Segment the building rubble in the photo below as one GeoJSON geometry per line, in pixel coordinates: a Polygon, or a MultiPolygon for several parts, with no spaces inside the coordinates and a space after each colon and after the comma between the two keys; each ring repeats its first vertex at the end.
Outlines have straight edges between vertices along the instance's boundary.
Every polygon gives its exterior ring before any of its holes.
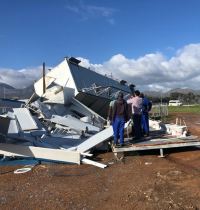
{"type": "Polygon", "coordinates": [[[12,104],[13,108],[0,116],[1,125],[0,132],[1,136],[0,153],[6,156],[29,157],[79,164],[83,162],[89,164],[93,164],[103,168],[107,166],[88,159],[86,158],[92,156],[91,151],[97,147],[105,149],[108,145],[103,143],[112,137],[113,133],[111,125],[105,128],[108,106],[111,100],[113,99],[117,92],[121,91],[127,96],[134,87],[134,85],[126,85],[124,80],[120,82],[113,79],[90,70],[79,65],[80,60],[73,58],[66,58],[57,66],[45,74],[42,78],[35,82],[34,87],[34,93],[29,100],[21,104],[21,108],[17,103],[17,108],[12,104]]]}
{"type": "MultiPolygon", "coordinates": [[[[18,102],[16,107],[12,104],[13,108],[0,116],[0,134],[1,138],[0,149],[0,154],[5,156],[24,157],[32,157],[38,159],[80,164],[83,163],[91,164],[103,168],[107,165],[89,159],[92,155],[92,151],[97,148],[99,149],[108,148],[108,142],[112,137],[113,131],[111,126],[106,126],[106,122],[108,106],[110,102],[119,91],[123,92],[127,98],[134,89],[134,84],[127,84],[125,80],[118,81],[81,66],[79,65],[80,61],[72,57],[66,58],[57,66],[45,74],[44,72],[42,78],[35,82],[34,87],[34,93],[28,101],[22,102],[20,108],[18,102]]],[[[152,121],[151,124],[154,129],[160,130],[163,128],[157,123],[152,121]]],[[[185,128],[176,132],[182,135],[185,130],[185,128]]],[[[168,126],[166,130],[172,132],[172,127],[168,126]]],[[[130,122],[125,125],[126,129],[130,122]]]]}

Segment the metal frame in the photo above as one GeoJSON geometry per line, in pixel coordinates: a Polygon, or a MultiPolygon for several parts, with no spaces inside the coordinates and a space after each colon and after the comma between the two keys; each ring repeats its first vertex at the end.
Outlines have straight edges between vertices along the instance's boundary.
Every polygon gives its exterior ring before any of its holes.
{"type": "MultiPolygon", "coordinates": [[[[148,140],[147,142],[146,140],[146,145],[139,145],[138,143],[132,144],[133,145],[128,147],[114,148],[112,145],[112,150],[117,159],[119,158],[117,156],[119,152],[120,153],[135,151],[152,150],[159,149],[160,151],[160,156],[158,157],[164,157],[164,149],[175,148],[185,147],[200,146],[200,141],[199,139],[191,140],[185,140],[185,142],[183,142],[184,140],[181,142],[176,142],[176,140],[175,138],[171,138],[174,140],[174,144],[173,142],[165,143],[163,141],[163,144],[156,145],[156,143],[151,145],[147,145],[148,140]]],[[[182,140],[177,138],[178,141],[182,140]]]]}

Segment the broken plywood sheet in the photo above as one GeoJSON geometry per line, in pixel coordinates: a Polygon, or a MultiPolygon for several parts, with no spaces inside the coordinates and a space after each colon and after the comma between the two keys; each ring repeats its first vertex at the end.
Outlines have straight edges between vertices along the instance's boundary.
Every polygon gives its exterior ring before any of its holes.
{"type": "Polygon", "coordinates": [[[48,103],[52,104],[50,103],[57,104],[63,104],[67,105],[71,103],[72,98],[74,95],[75,90],[72,88],[67,87],[63,87],[56,85],[54,86],[49,89],[47,89],[45,94],[44,95],[44,96],[46,100],[44,100],[44,103],[47,103],[50,104],[48,103]]]}
{"type": "Polygon", "coordinates": [[[37,123],[35,121],[27,108],[14,108],[13,111],[14,111],[14,115],[15,115],[18,121],[20,126],[23,131],[30,130],[38,129],[37,123]]]}
{"type": "Polygon", "coordinates": [[[0,144],[0,154],[7,156],[12,156],[27,157],[31,157],[39,159],[43,159],[47,160],[64,162],[81,164],[80,163],[80,153],[75,151],[70,151],[57,149],[53,149],[38,147],[30,146],[26,146],[11,144],[2,144],[4,143],[0,144]]]}
{"type": "MultiPolygon", "coordinates": [[[[34,84],[34,88],[37,95],[41,97],[43,94],[43,79],[42,77],[39,81],[34,84]]],[[[53,77],[45,76],[45,80],[46,88],[48,88],[55,80],[55,78],[53,77]]]]}

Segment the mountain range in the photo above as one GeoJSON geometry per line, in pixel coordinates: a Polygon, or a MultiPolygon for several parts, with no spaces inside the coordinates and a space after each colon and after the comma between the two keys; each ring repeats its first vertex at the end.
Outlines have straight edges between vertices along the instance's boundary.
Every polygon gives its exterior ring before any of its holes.
{"type": "MultiPolygon", "coordinates": [[[[4,83],[0,83],[0,98],[17,99],[25,99],[30,98],[34,91],[34,86],[32,85],[22,89],[17,89],[9,85],[4,83]]],[[[144,91],[144,94],[148,96],[155,97],[169,97],[171,93],[175,93],[174,92],[178,93],[187,94],[191,92],[192,93],[196,95],[200,95],[200,90],[196,90],[185,88],[184,89],[180,88],[176,88],[164,93],[156,91],[144,91]]]]}
{"type": "Polygon", "coordinates": [[[0,98],[15,99],[25,99],[30,98],[34,91],[34,89],[33,85],[27,87],[22,89],[17,89],[9,85],[4,83],[0,83],[0,98]]]}
{"type": "Polygon", "coordinates": [[[148,96],[155,97],[169,97],[171,93],[179,93],[184,94],[193,93],[195,95],[200,95],[200,90],[195,90],[187,88],[175,88],[177,89],[173,89],[167,92],[162,93],[164,92],[154,91],[144,91],[144,94],[148,96]]]}

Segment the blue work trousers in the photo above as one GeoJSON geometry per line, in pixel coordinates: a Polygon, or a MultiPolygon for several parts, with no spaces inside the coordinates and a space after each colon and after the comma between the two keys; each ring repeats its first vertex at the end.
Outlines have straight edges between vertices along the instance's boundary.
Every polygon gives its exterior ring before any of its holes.
{"type": "Polygon", "coordinates": [[[149,135],[149,117],[148,112],[143,112],[142,115],[142,121],[141,119],[142,123],[141,121],[142,125],[143,133],[149,135]]]}
{"type": "Polygon", "coordinates": [[[141,122],[141,114],[133,114],[133,125],[135,138],[139,139],[139,137],[140,139],[142,135],[141,122]]]}
{"type": "Polygon", "coordinates": [[[114,144],[117,144],[118,143],[118,139],[120,136],[120,144],[123,144],[124,142],[124,131],[125,119],[122,117],[120,117],[116,116],[113,123],[114,137],[114,144]]]}

